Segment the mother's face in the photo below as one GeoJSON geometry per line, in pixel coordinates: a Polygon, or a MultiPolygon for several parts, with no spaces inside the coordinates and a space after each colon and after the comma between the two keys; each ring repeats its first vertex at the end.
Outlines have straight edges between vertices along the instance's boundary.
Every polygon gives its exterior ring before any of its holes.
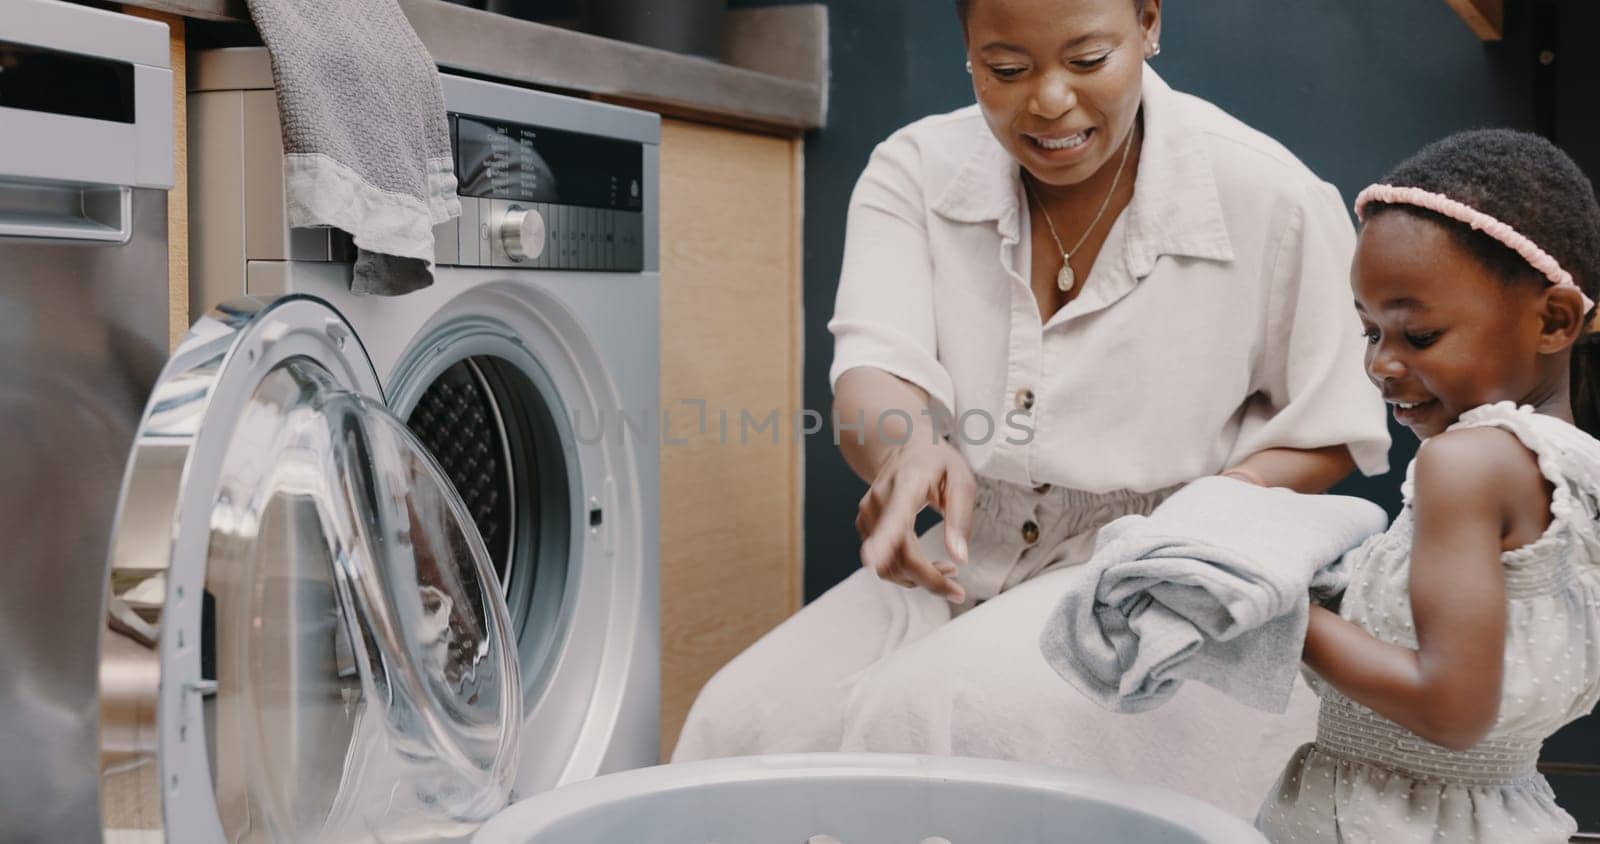
{"type": "Polygon", "coordinates": [[[1083,182],[1119,154],[1138,113],[1143,61],[1159,37],[1160,0],[1004,0],[971,0],[966,17],[966,41],[977,98],[989,128],[1007,151],[1041,183],[1063,187],[1083,182]]]}

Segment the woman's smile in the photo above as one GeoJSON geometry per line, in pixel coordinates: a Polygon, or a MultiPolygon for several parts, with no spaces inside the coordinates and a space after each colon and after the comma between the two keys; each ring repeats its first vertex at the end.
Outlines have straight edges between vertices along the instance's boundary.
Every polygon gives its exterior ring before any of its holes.
{"type": "Polygon", "coordinates": [[[1022,137],[1027,141],[1027,148],[1039,158],[1054,164],[1071,163],[1088,157],[1093,154],[1094,142],[1100,133],[1092,126],[1073,133],[1056,132],[1052,133],[1023,133],[1022,137]]]}

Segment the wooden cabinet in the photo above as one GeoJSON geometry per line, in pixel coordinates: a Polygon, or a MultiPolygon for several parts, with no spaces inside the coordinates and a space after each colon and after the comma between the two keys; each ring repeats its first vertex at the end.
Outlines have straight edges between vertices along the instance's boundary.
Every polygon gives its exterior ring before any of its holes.
{"type": "Polygon", "coordinates": [[[661,147],[662,401],[671,423],[662,446],[661,592],[662,634],[662,753],[669,756],[692,699],[708,678],[734,655],[799,608],[803,599],[801,553],[802,440],[794,433],[801,402],[801,289],[802,141],[665,119],[661,147]]]}

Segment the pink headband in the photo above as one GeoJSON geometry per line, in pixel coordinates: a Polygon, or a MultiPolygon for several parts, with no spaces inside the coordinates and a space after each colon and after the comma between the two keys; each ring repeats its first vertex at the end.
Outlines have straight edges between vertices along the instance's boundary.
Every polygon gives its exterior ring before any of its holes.
{"type": "Polygon", "coordinates": [[[1578,290],[1583,299],[1586,314],[1595,304],[1577,285],[1570,274],[1561,267],[1556,259],[1509,225],[1489,215],[1444,195],[1415,187],[1402,187],[1384,184],[1373,184],[1365,189],[1356,197],[1355,210],[1358,220],[1364,220],[1364,211],[1368,203],[1375,201],[1392,204],[1405,204],[1423,208],[1468,225],[1475,230],[1483,232],[1519,254],[1530,265],[1556,286],[1567,286],[1578,290]]]}

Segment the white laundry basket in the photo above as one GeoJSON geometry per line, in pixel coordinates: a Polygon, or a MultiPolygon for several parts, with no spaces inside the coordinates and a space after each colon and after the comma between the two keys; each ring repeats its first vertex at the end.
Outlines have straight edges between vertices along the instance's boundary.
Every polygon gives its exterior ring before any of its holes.
{"type": "Polygon", "coordinates": [[[1193,842],[1197,844],[1247,844],[1266,840],[1243,821],[1201,801],[1166,790],[1039,766],[991,760],[879,754],[798,754],[724,759],[660,766],[599,777],[517,802],[485,825],[474,840],[480,844],[803,844],[812,836],[829,835],[845,844],[916,844],[936,835],[954,844],[1055,844],[1059,842],[1193,842]]]}

